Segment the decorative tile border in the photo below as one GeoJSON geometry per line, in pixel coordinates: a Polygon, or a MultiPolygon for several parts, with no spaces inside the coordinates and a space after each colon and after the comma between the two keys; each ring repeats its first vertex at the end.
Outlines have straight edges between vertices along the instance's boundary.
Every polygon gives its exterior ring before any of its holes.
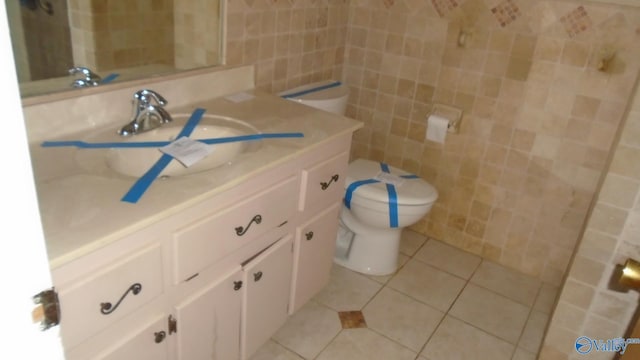
{"type": "Polygon", "coordinates": [[[341,323],[343,329],[360,328],[366,328],[367,326],[363,315],[361,311],[343,311],[338,313],[341,323]]]}
{"type": "Polygon", "coordinates": [[[459,5],[458,0],[431,0],[431,2],[433,6],[438,13],[440,17],[443,17],[448,13],[454,9],[459,5]]]}
{"type": "Polygon", "coordinates": [[[506,26],[514,21],[522,15],[517,5],[511,0],[506,0],[490,10],[494,15],[502,27],[506,26]]]}
{"type": "Polygon", "coordinates": [[[565,15],[560,18],[560,22],[564,25],[565,30],[571,39],[572,38],[581,33],[589,29],[592,25],[592,21],[588,14],[586,10],[583,6],[579,6],[579,7],[565,15]]]}

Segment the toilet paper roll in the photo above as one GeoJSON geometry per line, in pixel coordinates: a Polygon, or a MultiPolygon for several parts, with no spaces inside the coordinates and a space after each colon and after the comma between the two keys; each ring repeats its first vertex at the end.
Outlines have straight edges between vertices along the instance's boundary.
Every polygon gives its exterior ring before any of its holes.
{"type": "Polygon", "coordinates": [[[428,117],[427,124],[426,139],[432,141],[440,143],[444,143],[446,136],[449,123],[448,119],[442,117],[437,115],[431,115],[428,117]]]}

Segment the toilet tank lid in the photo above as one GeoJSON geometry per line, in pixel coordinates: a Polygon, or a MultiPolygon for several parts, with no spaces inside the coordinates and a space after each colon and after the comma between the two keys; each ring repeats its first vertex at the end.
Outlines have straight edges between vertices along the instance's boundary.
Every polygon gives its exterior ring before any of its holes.
{"type": "Polygon", "coordinates": [[[349,95],[349,88],[344,84],[335,80],[327,80],[323,81],[301,86],[279,93],[278,95],[284,98],[290,99],[311,100],[325,100],[339,98],[349,95]]]}
{"type": "MultiPolygon", "coordinates": [[[[434,203],[438,197],[438,191],[431,185],[419,177],[412,179],[404,179],[401,185],[395,186],[398,202],[398,204],[409,205],[424,205],[434,203]]],[[[345,190],[353,182],[361,180],[371,179],[382,172],[380,163],[369,160],[362,159],[358,159],[349,164],[345,185],[345,190]]],[[[378,183],[372,183],[360,186],[353,193],[353,197],[360,196],[375,201],[388,202],[389,194],[385,183],[380,182],[378,183]]],[[[390,174],[399,175],[410,175],[410,173],[394,167],[389,166],[390,174]]]]}

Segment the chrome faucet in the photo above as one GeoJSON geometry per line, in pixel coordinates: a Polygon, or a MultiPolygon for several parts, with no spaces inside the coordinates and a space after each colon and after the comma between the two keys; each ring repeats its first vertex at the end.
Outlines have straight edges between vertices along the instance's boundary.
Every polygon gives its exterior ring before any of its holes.
{"type": "Polygon", "coordinates": [[[172,121],[171,116],[163,106],[169,103],[162,96],[153,90],[143,89],[133,94],[133,117],[130,123],[121,128],[118,133],[123,136],[133,135],[154,129],[162,125],[172,121]]]}
{"type": "Polygon", "coordinates": [[[89,68],[83,67],[74,67],[69,70],[69,74],[73,75],[78,74],[83,74],[84,78],[74,80],[72,84],[73,88],[80,88],[87,87],[98,86],[102,80],[100,76],[91,71],[89,68]]]}

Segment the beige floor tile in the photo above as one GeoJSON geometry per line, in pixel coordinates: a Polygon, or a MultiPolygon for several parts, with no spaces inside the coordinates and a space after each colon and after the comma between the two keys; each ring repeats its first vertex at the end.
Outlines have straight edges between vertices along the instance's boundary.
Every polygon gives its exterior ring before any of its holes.
{"type": "Polygon", "coordinates": [[[366,277],[366,276],[337,265],[334,265],[331,271],[331,276],[329,284],[314,298],[316,301],[329,307],[337,311],[344,311],[361,310],[373,297],[380,289],[383,285],[366,277]]]}
{"type": "Polygon", "coordinates": [[[472,277],[470,282],[481,286],[530,307],[534,304],[535,299],[541,284],[539,280],[530,276],[520,273],[489,261],[483,261],[472,277]]]}
{"type": "Polygon", "coordinates": [[[394,360],[412,360],[416,358],[416,353],[400,345],[369,329],[348,329],[341,331],[339,335],[327,346],[317,358],[317,360],[371,360],[375,359],[394,360]]]}
{"type": "Polygon", "coordinates": [[[465,281],[436,268],[416,260],[412,259],[389,281],[388,286],[427,304],[441,311],[446,312],[465,285],[465,281]]]}
{"type": "Polygon", "coordinates": [[[369,328],[415,351],[419,351],[423,346],[443,318],[444,313],[411,298],[392,289],[383,288],[363,310],[366,322],[369,328]]]}
{"type": "Polygon", "coordinates": [[[536,360],[536,354],[525,350],[521,348],[517,348],[512,358],[512,360],[536,360]]]}
{"type": "Polygon", "coordinates": [[[341,330],[341,324],[337,313],[313,301],[310,301],[291,317],[287,321],[278,331],[273,337],[275,341],[307,359],[315,358],[330,342],[341,330]]]}
{"type": "Polygon", "coordinates": [[[453,247],[449,245],[436,240],[430,239],[416,254],[414,258],[457,276],[468,280],[481,262],[481,258],[475,255],[453,247]]]}
{"type": "Polygon", "coordinates": [[[489,334],[464,322],[447,315],[421,353],[421,357],[431,360],[451,360],[455,359],[468,360],[510,360],[515,347],[507,342],[489,334]]]}
{"type": "Polygon", "coordinates": [[[368,278],[373,280],[381,284],[387,284],[390,279],[410,260],[409,256],[403,254],[399,254],[398,257],[398,270],[392,274],[383,276],[366,275],[368,278]]]}
{"type": "Polygon", "coordinates": [[[521,334],[529,314],[530,308],[500,295],[470,283],[465,288],[460,295],[451,309],[449,314],[454,316],[491,334],[497,336],[514,344],[516,344],[521,334]]]}
{"type": "Polygon", "coordinates": [[[257,351],[249,360],[303,360],[303,358],[292,352],[283,346],[277,343],[272,340],[270,340],[257,351]]]}
{"type": "Polygon", "coordinates": [[[404,229],[402,233],[400,244],[399,252],[408,256],[413,256],[427,240],[426,236],[424,235],[408,229],[404,229]]]}
{"type": "Polygon", "coordinates": [[[523,333],[517,346],[534,353],[538,353],[540,346],[541,346],[544,334],[550,315],[539,311],[533,310],[530,315],[525,325],[523,333]]]}

